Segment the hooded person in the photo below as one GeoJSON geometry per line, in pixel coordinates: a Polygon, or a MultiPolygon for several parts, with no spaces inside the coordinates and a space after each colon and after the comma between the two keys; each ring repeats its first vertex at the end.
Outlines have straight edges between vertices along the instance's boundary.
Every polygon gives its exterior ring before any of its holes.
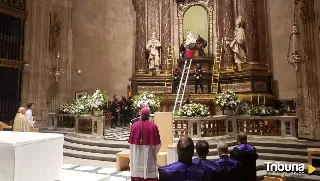
{"type": "Polygon", "coordinates": [[[129,139],[130,149],[130,161],[131,181],[158,181],[157,155],[160,151],[161,143],[159,132],[157,125],[150,121],[149,122],[150,113],[150,109],[147,107],[145,107],[140,110],[140,120],[134,123],[131,127],[129,139]]]}

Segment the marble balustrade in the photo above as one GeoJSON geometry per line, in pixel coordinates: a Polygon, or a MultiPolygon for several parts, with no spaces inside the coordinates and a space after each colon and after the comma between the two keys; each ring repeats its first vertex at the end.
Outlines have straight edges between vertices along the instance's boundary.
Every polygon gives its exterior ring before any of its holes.
{"type": "Polygon", "coordinates": [[[295,116],[251,116],[243,115],[239,116],[217,115],[218,116],[206,117],[202,118],[196,117],[174,117],[174,123],[173,132],[174,138],[178,138],[185,135],[195,138],[208,137],[229,135],[234,136],[239,132],[244,132],[249,135],[274,136],[288,136],[297,137],[297,132],[296,128],[297,122],[297,117],[295,116]]]}

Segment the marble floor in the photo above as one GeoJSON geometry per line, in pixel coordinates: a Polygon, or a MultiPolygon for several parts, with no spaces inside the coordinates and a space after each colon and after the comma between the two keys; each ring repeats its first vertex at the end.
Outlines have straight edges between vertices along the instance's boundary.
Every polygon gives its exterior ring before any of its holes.
{"type": "Polygon", "coordinates": [[[126,181],[130,180],[131,175],[129,171],[116,172],[115,163],[113,162],[106,162],[80,159],[68,157],[64,157],[64,163],[62,171],[62,176],[60,180],[58,181],[73,181],[77,180],[78,181],[126,181]]]}

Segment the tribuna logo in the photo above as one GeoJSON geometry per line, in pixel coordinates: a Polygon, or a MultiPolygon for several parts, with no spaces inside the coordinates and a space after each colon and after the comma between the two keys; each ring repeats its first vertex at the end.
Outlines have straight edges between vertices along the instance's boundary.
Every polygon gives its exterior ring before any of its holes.
{"type": "Polygon", "coordinates": [[[265,163],[267,167],[267,172],[287,172],[291,173],[295,175],[300,175],[305,174],[305,165],[303,164],[295,164],[283,163],[285,164],[278,162],[265,162],[265,163]]]}

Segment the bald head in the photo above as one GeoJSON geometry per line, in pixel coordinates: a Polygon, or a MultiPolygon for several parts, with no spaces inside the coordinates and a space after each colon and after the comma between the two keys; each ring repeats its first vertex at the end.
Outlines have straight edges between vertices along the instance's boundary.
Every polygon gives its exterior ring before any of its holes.
{"type": "Polygon", "coordinates": [[[181,137],[178,142],[177,147],[177,149],[179,160],[187,162],[187,161],[191,161],[194,154],[194,144],[193,140],[189,137],[181,137]]]}
{"type": "Polygon", "coordinates": [[[20,107],[18,110],[18,113],[25,114],[26,110],[24,107],[20,107]]]}

